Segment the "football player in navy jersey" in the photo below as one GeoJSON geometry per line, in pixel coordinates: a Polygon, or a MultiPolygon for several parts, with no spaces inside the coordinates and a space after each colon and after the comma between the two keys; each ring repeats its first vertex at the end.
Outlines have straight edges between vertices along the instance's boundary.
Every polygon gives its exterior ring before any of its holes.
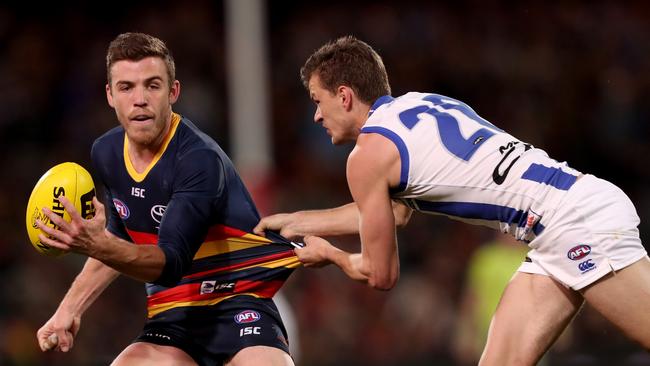
{"type": "Polygon", "coordinates": [[[267,229],[278,230],[287,238],[304,237],[305,246],[295,252],[306,266],[337,265],[350,277],[382,290],[392,289],[400,275],[395,227],[406,225],[413,210],[441,215],[475,224],[482,224],[512,235],[530,248],[526,258],[506,288],[491,323],[487,342],[480,361],[481,365],[534,365],[566,327],[585,301],[646,349],[650,349],[650,263],[638,233],[639,218],[631,201],[619,188],[604,180],[580,172],[552,159],[543,151],[521,141],[482,118],[465,103],[442,95],[427,93],[411,93],[391,98],[387,74],[380,56],[367,44],[353,37],[342,37],[323,46],[310,56],[301,70],[302,80],[316,106],[314,121],[325,128],[334,144],[356,142],[347,162],[347,180],[354,202],[337,208],[274,215],[263,219],[254,230],[262,236],[267,229]],[[358,233],[361,241],[361,253],[346,253],[316,235],[325,236],[358,233]]]}
{"type": "Polygon", "coordinates": [[[114,108],[120,125],[95,140],[91,154],[97,180],[105,187],[105,207],[95,198],[93,202],[97,214],[90,220],[83,220],[68,200],[61,197],[61,202],[73,218],[69,224],[47,210],[43,211],[60,229],[52,230],[41,224],[42,239],[46,245],[89,256],[88,260],[54,314],[36,334],[43,351],[54,349],[66,352],[71,348],[83,313],[110,283],[121,273],[147,283],[147,319],[142,333],[114,360],[113,365],[294,365],[288,351],[287,335],[272,297],[299,263],[290,243],[280,236],[266,238],[251,233],[259,218],[256,208],[228,157],[212,139],[197,129],[188,118],[171,111],[180,94],[180,83],[175,78],[174,61],[165,44],[157,38],[141,33],[124,33],[113,40],[108,48],[106,93],[109,105],[114,108]]]}

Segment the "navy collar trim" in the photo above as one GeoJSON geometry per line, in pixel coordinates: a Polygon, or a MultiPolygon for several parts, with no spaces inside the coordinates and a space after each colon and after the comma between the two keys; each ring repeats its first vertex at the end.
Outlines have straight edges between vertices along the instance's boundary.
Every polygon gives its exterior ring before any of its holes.
{"type": "Polygon", "coordinates": [[[368,114],[369,118],[375,111],[377,109],[383,105],[386,104],[391,103],[394,99],[393,97],[389,95],[385,95],[377,99],[373,104],[368,114]]]}

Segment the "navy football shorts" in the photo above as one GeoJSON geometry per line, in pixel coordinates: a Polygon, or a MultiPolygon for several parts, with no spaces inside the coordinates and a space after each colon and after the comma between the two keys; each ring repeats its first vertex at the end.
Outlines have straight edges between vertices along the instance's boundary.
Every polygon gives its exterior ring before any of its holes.
{"type": "Polygon", "coordinates": [[[142,332],[134,342],[145,342],[179,348],[187,353],[200,365],[222,365],[239,351],[249,346],[266,346],[278,348],[289,354],[287,334],[276,306],[271,299],[260,299],[245,295],[232,298],[212,306],[181,307],[162,312],[147,321],[142,332]]]}

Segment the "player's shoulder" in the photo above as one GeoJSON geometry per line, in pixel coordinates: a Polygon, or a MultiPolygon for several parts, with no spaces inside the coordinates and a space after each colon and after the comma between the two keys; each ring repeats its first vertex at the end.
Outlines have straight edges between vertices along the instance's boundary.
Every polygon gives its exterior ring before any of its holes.
{"type": "Polygon", "coordinates": [[[184,116],[181,116],[181,120],[178,127],[177,132],[178,153],[181,157],[191,153],[194,157],[196,154],[209,156],[218,155],[223,152],[223,151],[216,141],[197,127],[191,120],[184,116]]]}
{"type": "Polygon", "coordinates": [[[177,141],[176,158],[180,163],[179,165],[185,168],[203,169],[214,164],[221,165],[231,165],[231,161],[215,140],[201,130],[190,120],[186,117],[182,116],[177,132],[177,141]]]}

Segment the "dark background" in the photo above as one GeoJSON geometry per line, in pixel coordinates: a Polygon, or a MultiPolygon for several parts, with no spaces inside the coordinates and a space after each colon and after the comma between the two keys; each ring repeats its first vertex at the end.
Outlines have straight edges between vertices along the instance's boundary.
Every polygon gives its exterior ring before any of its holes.
{"type": "MultiPolygon", "coordinates": [[[[350,201],[345,179],[345,158],[349,148],[331,147],[327,135],[312,122],[313,108],[297,74],[306,57],[324,42],[350,33],[370,43],[383,56],[395,96],[410,91],[437,92],[467,102],[484,118],[577,169],[613,181],[631,197],[642,220],[650,218],[648,119],[650,111],[650,6],[642,2],[533,2],[466,1],[447,3],[404,1],[268,2],[266,20],[271,78],[272,124],[275,168],[263,183],[249,181],[263,214],[309,208],[327,208],[350,201]]],[[[144,31],[165,40],[174,55],[183,92],[175,110],[189,117],[229,151],[225,48],[224,5],[221,1],[112,2],[93,5],[60,6],[13,2],[0,7],[0,220],[0,365],[106,365],[136,336],[144,323],[144,286],[125,277],[116,281],[85,315],[74,349],[68,355],[40,353],[35,338],[36,330],[50,317],[85,259],[75,254],[56,259],[40,256],[30,247],[24,228],[24,210],[33,185],[48,168],[63,161],[74,161],[88,167],[92,140],[118,123],[105,99],[105,53],[109,42],[122,31],[144,31]]],[[[467,264],[475,250],[495,237],[492,232],[439,218],[417,216],[400,234],[402,277],[397,288],[387,293],[377,292],[348,280],[334,268],[296,271],[283,290],[298,321],[299,365],[453,365],[467,363],[457,345],[467,264]]],[[[648,358],[590,309],[585,307],[570,330],[542,362],[547,365],[648,365],[648,358]]],[[[354,238],[342,238],[335,243],[353,250],[357,242],[354,238]]],[[[643,241],[648,242],[648,223],[643,220],[640,228],[643,241]]]]}

